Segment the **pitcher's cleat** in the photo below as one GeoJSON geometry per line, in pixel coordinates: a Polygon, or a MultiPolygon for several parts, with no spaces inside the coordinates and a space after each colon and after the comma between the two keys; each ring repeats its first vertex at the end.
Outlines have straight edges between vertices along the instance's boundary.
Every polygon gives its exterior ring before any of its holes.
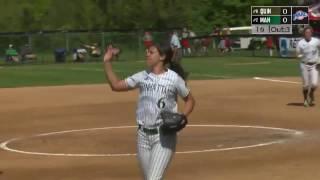
{"type": "Polygon", "coordinates": [[[309,107],[310,106],[308,101],[306,100],[305,100],[303,105],[305,106],[303,107],[309,107]]]}
{"type": "Polygon", "coordinates": [[[316,106],[315,105],[314,101],[310,101],[308,104],[310,105],[308,106],[314,107],[312,106],[316,106]]]}
{"type": "Polygon", "coordinates": [[[309,100],[309,105],[311,106],[315,106],[315,102],[314,104],[315,100],[314,96],[311,96],[309,100]]]}

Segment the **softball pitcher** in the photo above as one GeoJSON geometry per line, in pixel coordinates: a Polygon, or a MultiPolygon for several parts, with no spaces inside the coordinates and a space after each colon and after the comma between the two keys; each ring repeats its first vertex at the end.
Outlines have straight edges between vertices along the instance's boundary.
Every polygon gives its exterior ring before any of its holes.
{"type": "Polygon", "coordinates": [[[312,37],[313,31],[311,27],[306,27],[303,32],[303,34],[304,38],[298,42],[296,49],[297,53],[297,56],[302,59],[301,60],[300,66],[303,83],[303,88],[304,106],[306,107],[313,106],[315,98],[314,97],[314,93],[318,85],[318,79],[319,73],[317,69],[317,63],[319,63],[319,56],[320,40],[316,38],[312,37]]]}
{"type": "Polygon", "coordinates": [[[115,49],[110,45],[104,57],[104,64],[105,74],[113,91],[126,91],[139,88],[140,92],[136,113],[136,119],[138,127],[137,136],[137,151],[139,163],[145,180],[158,180],[162,179],[175,151],[177,139],[177,133],[172,133],[166,134],[160,130],[161,119],[160,115],[162,111],[166,111],[177,112],[177,96],[179,95],[185,102],[183,113],[186,117],[191,113],[195,104],[194,99],[186,85],[184,80],[185,76],[183,69],[179,64],[173,64],[171,60],[173,53],[170,46],[163,46],[153,45],[147,49],[146,56],[147,70],[139,72],[123,80],[119,80],[112,68],[111,61],[115,53],[114,52],[115,49]]]}

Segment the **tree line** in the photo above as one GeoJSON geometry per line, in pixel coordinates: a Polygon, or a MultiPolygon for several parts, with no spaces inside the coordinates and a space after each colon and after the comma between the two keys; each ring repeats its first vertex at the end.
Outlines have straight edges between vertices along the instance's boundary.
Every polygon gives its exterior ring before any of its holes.
{"type": "Polygon", "coordinates": [[[273,0],[210,0],[1,0],[2,4],[0,8],[0,32],[23,32],[47,30],[73,30],[77,29],[96,30],[119,29],[164,29],[178,27],[187,26],[197,31],[209,31],[215,26],[245,26],[250,25],[250,5],[293,5],[296,1],[290,0],[283,0],[279,1],[273,0]]]}

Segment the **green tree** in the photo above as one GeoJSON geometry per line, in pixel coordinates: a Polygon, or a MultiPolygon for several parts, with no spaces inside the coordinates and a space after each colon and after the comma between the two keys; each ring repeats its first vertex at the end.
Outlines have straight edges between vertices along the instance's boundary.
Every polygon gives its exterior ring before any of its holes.
{"type": "Polygon", "coordinates": [[[284,0],[280,1],[270,0],[258,0],[254,1],[248,0],[230,0],[226,1],[222,0],[67,0],[2,0],[2,5],[0,8],[0,31],[24,31],[47,30],[54,30],[59,29],[63,30],[74,29],[116,29],[120,28],[124,29],[143,28],[167,28],[189,26],[198,31],[211,31],[212,27],[217,26],[241,26],[250,25],[250,5],[291,5],[296,4],[298,0],[284,0]]]}

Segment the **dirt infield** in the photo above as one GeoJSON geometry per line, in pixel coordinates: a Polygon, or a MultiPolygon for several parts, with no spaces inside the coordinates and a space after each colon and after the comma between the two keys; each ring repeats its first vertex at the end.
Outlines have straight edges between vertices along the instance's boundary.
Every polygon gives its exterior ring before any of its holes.
{"type": "MultiPolygon", "coordinates": [[[[195,81],[189,82],[197,103],[196,108],[190,119],[190,126],[179,135],[178,151],[169,169],[165,179],[184,180],[210,180],[214,179],[243,180],[255,179],[264,180],[299,180],[303,179],[312,180],[320,179],[319,165],[320,161],[320,105],[312,108],[304,108],[301,103],[301,85],[289,83],[262,81],[251,79],[195,81]],[[212,152],[202,152],[207,150],[212,152]]],[[[89,85],[87,86],[73,86],[0,89],[1,106],[0,111],[1,124],[0,129],[0,142],[5,142],[13,138],[20,138],[7,143],[4,147],[8,147],[11,151],[0,149],[0,180],[85,180],[126,179],[130,180],[141,179],[135,155],[135,136],[136,128],[127,126],[135,126],[135,107],[137,96],[137,91],[125,93],[114,93],[110,91],[107,85],[89,85]],[[51,132],[59,132],[54,134],[47,134],[51,132]],[[17,150],[22,152],[10,152],[17,150]]],[[[280,80],[299,82],[299,78],[283,78],[280,80]]]]}

